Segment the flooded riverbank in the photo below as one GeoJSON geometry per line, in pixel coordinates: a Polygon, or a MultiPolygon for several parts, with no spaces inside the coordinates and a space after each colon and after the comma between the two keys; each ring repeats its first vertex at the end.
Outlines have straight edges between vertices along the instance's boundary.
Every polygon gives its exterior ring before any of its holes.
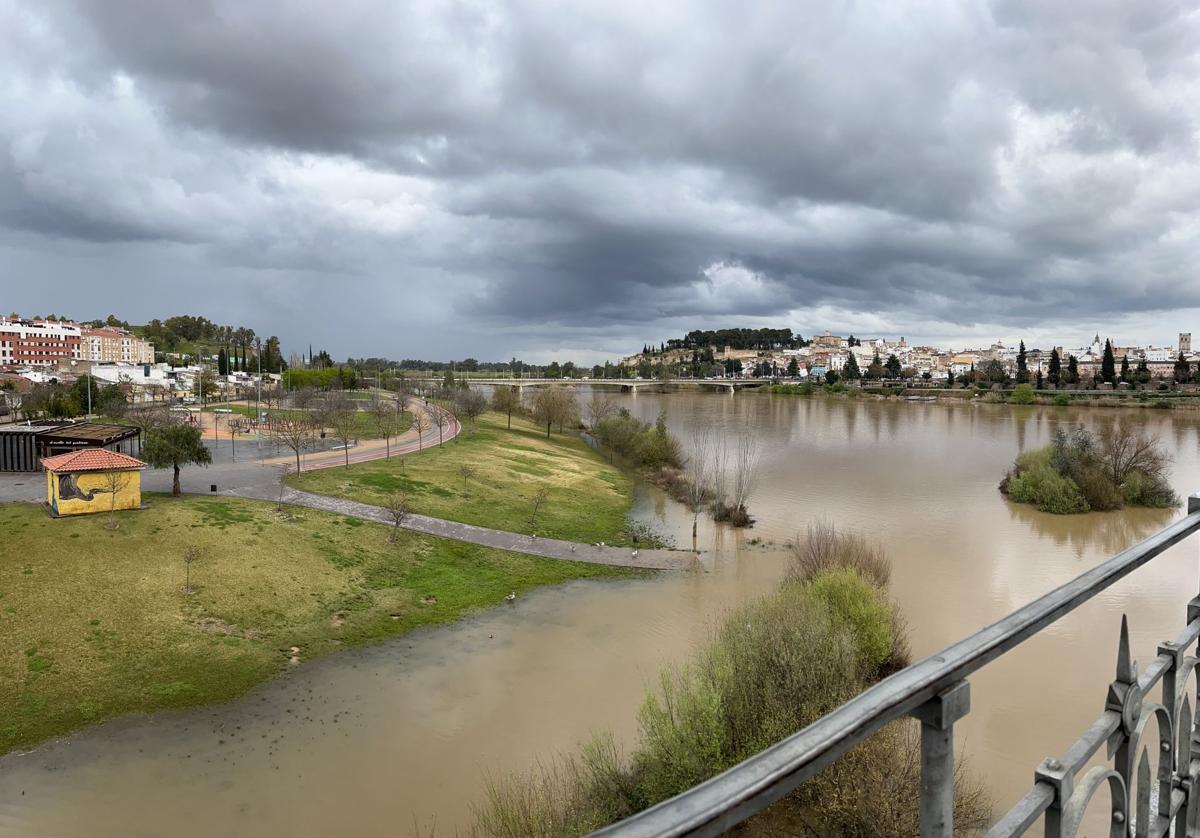
{"type": "MultiPolygon", "coordinates": [[[[1139,510],[1058,518],[1005,502],[995,486],[1018,449],[1044,444],[1056,423],[1135,418],[1161,437],[1175,458],[1172,483],[1182,496],[1200,483],[1194,414],[975,405],[914,404],[685,393],[616,396],[635,414],[652,421],[662,409],[685,442],[700,428],[754,433],[766,454],[751,505],[758,524],[737,533],[701,523],[704,572],[618,582],[579,582],[540,591],[464,622],[320,660],[220,708],[120,721],[0,762],[0,836],[215,836],[355,834],[369,836],[453,831],[467,825],[489,774],[524,768],[606,728],[628,742],[642,696],[661,666],[683,659],[723,611],[771,588],[783,572],[786,542],[814,518],[826,518],[883,542],[894,562],[893,593],[910,620],[915,655],[925,655],[1005,614],[1166,523],[1176,513],[1139,510]]],[[[1182,625],[1185,604],[1197,589],[1196,543],[1185,542],[973,678],[973,708],[958,740],[1003,807],[1023,793],[1039,760],[1064,748],[1100,713],[1112,671],[1121,612],[1129,613],[1136,654],[1144,658],[1182,625]]],[[[690,547],[691,515],[652,488],[642,488],[634,516],[690,547]]]]}

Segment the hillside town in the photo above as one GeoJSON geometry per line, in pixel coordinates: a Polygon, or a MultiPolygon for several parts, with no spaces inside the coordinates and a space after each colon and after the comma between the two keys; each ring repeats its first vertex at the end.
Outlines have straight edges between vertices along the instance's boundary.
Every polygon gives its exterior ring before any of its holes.
{"type": "Polygon", "coordinates": [[[1016,381],[1024,368],[1031,383],[1039,378],[1048,383],[1104,386],[1103,366],[1107,344],[1116,368],[1128,370],[1115,384],[1191,381],[1200,366],[1200,352],[1193,352],[1190,333],[1179,333],[1175,345],[1119,345],[1096,334],[1087,345],[1040,348],[996,342],[984,348],[953,348],[909,344],[902,335],[897,340],[834,335],[827,331],[807,341],[784,330],[727,330],[715,333],[695,332],[622,359],[623,372],[641,377],[764,377],[829,381],[884,378],[908,381],[967,384],[979,380],[1016,381]],[[705,337],[740,331],[738,344],[712,344],[705,337]],[[767,341],[757,341],[758,331],[769,333],[767,341]],[[1180,376],[1185,363],[1189,374],[1180,376]]]}
{"type": "MultiPolygon", "coordinates": [[[[98,385],[119,385],[130,403],[192,401],[203,386],[213,395],[236,396],[259,382],[257,371],[233,370],[227,361],[223,372],[214,353],[156,352],[154,345],[121,326],[87,324],[47,319],[27,319],[12,315],[0,317],[0,422],[15,416],[24,395],[36,385],[53,382],[68,385],[90,375],[98,385]]],[[[280,374],[263,372],[263,382],[278,383],[280,374]]]]}

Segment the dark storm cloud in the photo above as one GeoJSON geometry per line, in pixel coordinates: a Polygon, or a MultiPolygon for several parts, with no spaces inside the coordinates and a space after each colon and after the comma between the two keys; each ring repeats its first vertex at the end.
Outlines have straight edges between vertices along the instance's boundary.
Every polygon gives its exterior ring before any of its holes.
{"type": "MultiPolygon", "coordinates": [[[[200,259],[217,287],[253,282],[323,296],[320,330],[341,353],[431,354],[421,346],[479,355],[571,349],[616,352],[622,340],[703,321],[847,319],[933,337],[1039,324],[1200,306],[1196,95],[1200,90],[1197,5],[1157,0],[729,4],[385,2],[263,4],[149,0],[36,4],[0,0],[0,142],[0,225],[47,238],[101,243],[96,257],[136,266],[138,252],[169,276],[171,251],[191,275],[200,259]]],[[[161,305],[194,309],[196,296],[163,277],[161,305]]],[[[70,269],[52,248],[25,260],[57,280],[70,269]]]]}

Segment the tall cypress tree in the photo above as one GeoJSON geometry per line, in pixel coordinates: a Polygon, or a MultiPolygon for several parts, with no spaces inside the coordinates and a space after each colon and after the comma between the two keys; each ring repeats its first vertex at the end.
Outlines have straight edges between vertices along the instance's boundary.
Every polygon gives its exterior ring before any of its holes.
{"type": "Polygon", "coordinates": [[[1127,354],[1123,356],[1120,369],[1120,381],[1128,383],[1130,380],[1130,369],[1127,354]]]}
{"type": "Polygon", "coordinates": [[[861,378],[861,372],[854,353],[850,353],[847,361],[842,371],[842,378],[849,380],[856,380],[861,378]]]}
{"type": "Polygon", "coordinates": [[[1079,381],[1079,376],[1076,356],[1072,354],[1068,356],[1068,379],[1070,384],[1077,384],[1079,381]]]}
{"type": "Polygon", "coordinates": [[[1061,377],[1061,359],[1056,349],[1052,349],[1051,355],[1049,361],[1048,373],[1047,377],[1050,383],[1056,386],[1060,383],[1061,377]]]}
{"type": "Polygon", "coordinates": [[[1106,340],[1103,355],[1101,370],[1101,377],[1106,383],[1114,384],[1116,376],[1115,358],[1110,338],[1106,340]]]}
{"type": "Polygon", "coordinates": [[[1029,382],[1029,374],[1027,364],[1027,359],[1026,348],[1023,340],[1021,340],[1019,346],[1016,362],[1017,367],[1016,380],[1018,384],[1029,382]]]}
{"type": "Polygon", "coordinates": [[[1177,383],[1187,382],[1191,376],[1191,368],[1189,363],[1181,351],[1175,363],[1174,372],[1174,378],[1177,383]]]}

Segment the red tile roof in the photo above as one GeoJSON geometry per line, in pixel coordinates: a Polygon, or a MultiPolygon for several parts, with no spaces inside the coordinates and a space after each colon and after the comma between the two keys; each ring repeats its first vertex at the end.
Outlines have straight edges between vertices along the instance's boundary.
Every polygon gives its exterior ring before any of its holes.
{"type": "Polygon", "coordinates": [[[142,469],[146,467],[146,463],[128,455],[99,448],[85,448],[79,450],[42,459],[42,464],[46,470],[57,473],[73,472],[142,469]]]}

